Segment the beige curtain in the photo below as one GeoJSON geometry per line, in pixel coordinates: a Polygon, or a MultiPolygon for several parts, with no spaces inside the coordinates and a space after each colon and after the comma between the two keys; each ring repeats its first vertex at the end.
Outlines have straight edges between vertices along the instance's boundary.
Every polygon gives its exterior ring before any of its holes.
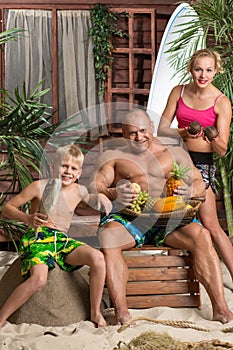
{"type": "MultiPolygon", "coordinates": [[[[25,81],[26,90],[27,94],[32,91],[35,86],[44,79],[44,82],[42,88],[47,88],[52,86],[52,67],[51,44],[51,11],[25,10],[9,10],[7,18],[7,24],[6,29],[19,28],[24,29],[24,33],[20,35],[16,41],[7,43],[5,51],[5,87],[12,94],[17,86],[21,88],[25,81]]],[[[50,104],[52,104],[52,91],[43,97],[43,102],[50,104]]]]}
{"type": "MultiPolygon", "coordinates": [[[[103,102],[103,98],[98,95],[97,86],[95,78],[93,55],[92,51],[93,45],[88,33],[91,24],[89,11],[69,10],[57,11],[57,27],[59,94],[59,106],[58,110],[59,120],[61,121],[75,115],[75,120],[83,122],[90,129],[92,139],[107,133],[105,112],[103,102]]],[[[44,79],[42,88],[52,87],[52,16],[52,12],[43,10],[9,10],[7,17],[7,29],[14,28],[21,28],[25,30],[24,35],[15,41],[7,43],[5,53],[5,61],[6,67],[5,74],[5,86],[12,94],[16,86],[21,87],[25,81],[27,93],[31,92],[34,87],[44,79]]],[[[52,90],[43,98],[43,102],[52,105],[52,90]]]]}

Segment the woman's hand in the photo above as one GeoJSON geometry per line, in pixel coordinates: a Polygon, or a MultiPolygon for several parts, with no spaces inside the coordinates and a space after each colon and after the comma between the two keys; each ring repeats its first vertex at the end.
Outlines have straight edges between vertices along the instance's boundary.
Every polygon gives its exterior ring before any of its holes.
{"type": "Polygon", "coordinates": [[[190,138],[195,139],[199,137],[203,137],[203,129],[195,134],[190,133],[189,131],[189,127],[187,127],[185,128],[186,132],[186,136],[187,134],[186,138],[190,138]]]}

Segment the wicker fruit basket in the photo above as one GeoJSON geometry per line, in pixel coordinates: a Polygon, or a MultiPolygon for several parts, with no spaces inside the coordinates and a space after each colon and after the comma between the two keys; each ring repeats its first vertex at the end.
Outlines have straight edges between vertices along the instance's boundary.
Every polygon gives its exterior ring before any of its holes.
{"type": "Polygon", "coordinates": [[[188,224],[192,222],[193,219],[196,215],[199,209],[202,202],[201,200],[196,200],[192,199],[188,201],[186,201],[186,204],[188,204],[192,206],[192,208],[184,209],[180,210],[176,210],[164,213],[156,213],[153,211],[149,212],[143,212],[139,213],[135,212],[128,208],[124,208],[121,212],[131,217],[138,217],[144,219],[149,219],[156,223],[157,226],[165,226],[169,223],[174,224],[172,223],[176,223],[180,226],[183,226],[188,224]]]}

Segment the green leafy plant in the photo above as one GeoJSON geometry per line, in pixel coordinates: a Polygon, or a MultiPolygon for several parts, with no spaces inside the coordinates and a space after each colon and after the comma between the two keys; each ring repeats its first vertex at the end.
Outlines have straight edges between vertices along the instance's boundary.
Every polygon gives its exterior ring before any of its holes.
{"type": "Polygon", "coordinates": [[[0,45],[2,45],[9,41],[14,41],[18,39],[19,35],[19,34],[23,34],[21,33],[25,31],[22,29],[16,28],[12,28],[14,29],[7,30],[3,32],[0,32],[0,45]]]}
{"type": "Polygon", "coordinates": [[[39,174],[39,164],[43,156],[43,148],[40,141],[47,139],[55,127],[48,123],[52,115],[46,111],[49,107],[45,104],[39,102],[40,97],[47,93],[48,89],[44,90],[40,90],[41,82],[35,88],[27,98],[24,84],[20,95],[18,88],[15,89],[15,98],[13,99],[5,89],[0,92],[4,95],[4,99],[0,104],[0,141],[2,152],[2,161],[0,165],[0,181],[6,180],[11,176],[11,181],[8,190],[15,191],[17,184],[19,192],[33,180],[33,171],[39,174]]]}
{"type": "MultiPolygon", "coordinates": [[[[49,164],[43,151],[43,147],[41,141],[45,141],[53,131],[55,126],[51,125],[49,121],[53,115],[48,112],[49,106],[40,102],[40,98],[47,93],[48,89],[40,90],[41,82],[35,88],[29,96],[26,95],[25,86],[24,84],[20,93],[18,88],[15,89],[15,95],[12,99],[7,90],[1,89],[3,99],[0,103],[0,145],[1,149],[0,178],[1,182],[9,183],[9,187],[6,191],[1,193],[0,207],[2,206],[7,197],[6,193],[20,191],[32,182],[35,175],[39,176],[40,172],[40,163],[42,159],[45,165],[47,164],[47,169],[49,172],[49,164]]],[[[24,225],[13,222],[11,227],[11,220],[0,219],[0,226],[4,229],[4,233],[8,235],[11,229],[11,238],[14,234],[16,238],[19,231],[23,229],[24,225]]]]}
{"type": "MultiPolygon", "coordinates": [[[[39,82],[30,94],[26,94],[25,83],[20,90],[17,86],[14,91],[14,96],[11,96],[6,89],[0,89],[0,93],[2,97],[0,101],[0,183],[9,184],[7,188],[0,195],[0,213],[2,206],[7,198],[7,194],[19,192],[31,183],[35,178],[41,176],[41,164],[43,164],[43,176],[49,176],[50,172],[50,161],[44,148],[46,143],[51,147],[58,147],[62,145],[75,142],[84,144],[90,142],[86,140],[86,134],[76,135],[79,128],[85,131],[86,126],[81,122],[77,122],[77,114],[63,122],[52,124],[52,118],[53,114],[52,107],[41,102],[41,99],[50,89],[42,89],[42,82],[39,82]]],[[[15,243],[26,228],[25,224],[12,220],[8,220],[4,218],[0,217],[0,227],[6,236],[15,243]]],[[[10,40],[16,40],[21,30],[14,29],[0,34],[0,45],[10,40]]],[[[29,202],[21,209],[25,211],[29,211],[29,202]]]]}
{"type": "MultiPolygon", "coordinates": [[[[40,98],[47,93],[49,89],[41,90],[40,88],[42,83],[39,83],[33,90],[31,94],[27,96],[24,84],[20,93],[17,87],[13,99],[6,90],[0,90],[4,96],[4,100],[0,102],[0,145],[2,158],[0,161],[0,182],[9,183],[9,187],[0,196],[0,209],[5,201],[9,192],[14,193],[19,192],[31,183],[35,178],[41,175],[45,176],[50,174],[50,162],[44,148],[46,143],[52,147],[58,147],[61,145],[75,142],[82,143],[90,143],[85,140],[85,135],[77,137],[77,130],[80,126],[84,127],[82,123],[77,123],[76,116],[65,122],[54,124],[50,122],[53,114],[48,112],[52,107],[40,102],[40,98]],[[41,164],[43,164],[43,174],[41,174],[41,164]]],[[[26,228],[26,226],[13,220],[8,220],[0,217],[0,226],[3,230],[5,235],[11,239],[15,243],[19,236],[26,228]]],[[[28,212],[29,208],[28,203],[21,209],[28,212]]]]}
{"type": "Polygon", "coordinates": [[[105,91],[105,84],[108,74],[108,70],[111,69],[111,64],[113,60],[112,53],[113,48],[111,43],[111,39],[113,35],[121,37],[129,35],[122,30],[117,28],[117,23],[118,19],[122,16],[128,16],[126,12],[111,12],[106,5],[102,4],[96,4],[94,8],[90,10],[90,14],[92,23],[92,26],[89,31],[89,35],[93,41],[93,45],[94,62],[96,74],[96,78],[99,82],[99,94],[103,95],[105,91]]]}
{"type": "MultiPolygon", "coordinates": [[[[214,80],[214,85],[227,96],[229,97],[233,106],[233,53],[232,49],[233,37],[233,0],[197,0],[191,4],[198,16],[195,20],[190,21],[188,28],[184,28],[184,25],[180,24],[176,31],[181,34],[178,40],[172,42],[169,50],[170,54],[170,64],[176,68],[178,73],[186,71],[187,59],[183,59],[183,53],[188,51],[191,56],[200,44],[200,32],[204,33],[201,45],[203,47],[211,47],[220,53],[223,63],[224,72],[217,74],[214,80]]],[[[220,172],[221,178],[226,216],[229,236],[233,239],[233,211],[232,207],[233,173],[233,123],[231,123],[229,140],[228,145],[228,150],[225,156],[221,158],[216,155],[215,162],[220,172]]],[[[182,83],[188,80],[184,77],[181,81],[182,83]]]]}
{"type": "MultiPolygon", "coordinates": [[[[0,211],[7,197],[7,193],[14,193],[20,191],[31,183],[35,176],[39,176],[40,172],[40,162],[43,161],[44,168],[45,172],[49,173],[49,162],[44,151],[43,145],[57,127],[57,125],[52,125],[51,121],[53,113],[48,112],[52,109],[52,107],[40,102],[42,97],[50,90],[48,89],[41,90],[42,81],[33,90],[29,95],[26,94],[25,83],[20,90],[17,86],[14,92],[13,98],[6,89],[0,89],[1,98],[0,105],[0,183],[9,184],[0,195],[0,211]]],[[[16,248],[19,237],[26,229],[25,225],[16,221],[0,217],[0,227],[5,236],[14,243],[16,248]]],[[[8,41],[17,40],[23,30],[15,28],[0,33],[0,46],[8,42],[8,41]]],[[[22,210],[28,210],[30,206],[26,205],[22,210]]]]}

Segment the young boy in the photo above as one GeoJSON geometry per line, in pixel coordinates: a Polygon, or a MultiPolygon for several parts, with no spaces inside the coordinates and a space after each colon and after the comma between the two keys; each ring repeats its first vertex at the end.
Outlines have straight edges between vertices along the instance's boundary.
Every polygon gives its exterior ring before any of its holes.
{"type": "Polygon", "coordinates": [[[34,293],[38,291],[46,284],[49,268],[53,268],[55,261],[64,271],[71,271],[83,265],[90,265],[90,307],[91,311],[90,318],[98,327],[106,326],[106,322],[100,310],[100,307],[106,272],[103,254],[99,251],[81,242],[69,238],[66,233],[68,231],[73,214],[76,207],[82,201],[100,210],[102,208],[109,213],[112,207],[111,201],[104,194],[89,194],[86,187],[74,182],[81,176],[81,169],[84,157],[81,151],[76,145],[73,144],[58,148],[53,165],[53,177],[61,180],[61,188],[56,202],[48,215],[39,212],[40,205],[43,191],[49,179],[44,179],[33,182],[20,193],[4,205],[2,212],[6,217],[23,222],[28,225],[28,230],[21,239],[20,245],[20,249],[22,264],[22,275],[29,275],[29,277],[13,291],[0,311],[0,329],[9,316],[26,302],[34,293]],[[31,213],[27,214],[20,210],[20,207],[30,201],[31,205],[31,213]]]}

